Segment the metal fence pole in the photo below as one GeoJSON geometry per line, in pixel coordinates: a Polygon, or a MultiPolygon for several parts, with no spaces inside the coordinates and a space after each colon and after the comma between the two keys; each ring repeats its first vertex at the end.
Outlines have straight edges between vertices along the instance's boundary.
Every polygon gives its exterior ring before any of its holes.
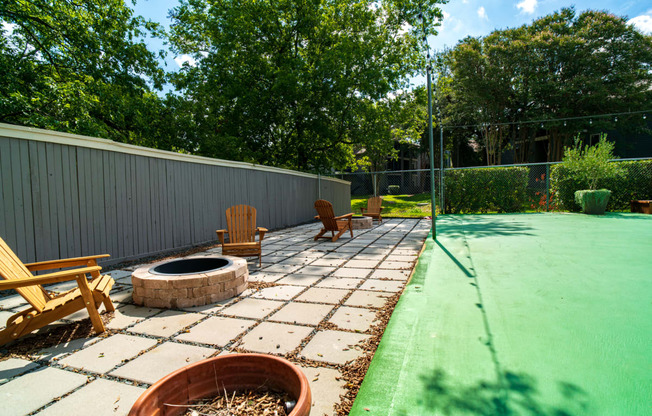
{"type": "Polygon", "coordinates": [[[431,210],[432,232],[432,236],[433,240],[436,240],[436,215],[435,194],[434,161],[433,131],[432,118],[432,98],[431,75],[431,67],[428,63],[427,70],[427,79],[428,101],[428,125],[429,139],[430,161],[430,170],[431,182],[430,186],[431,194],[431,210]]]}
{"type": "Polygon", "coordinates": [[[318,199],[322,199],[321,196],[321,176],[318,172],[318,199]]]}
{"type": "Polygon", "coordinates": [[[545,184],[546,188],[546,212],[549,212],[550,189],[549,176],[550,178],[550,164],[546,162],[546,180],[545,184]]]}

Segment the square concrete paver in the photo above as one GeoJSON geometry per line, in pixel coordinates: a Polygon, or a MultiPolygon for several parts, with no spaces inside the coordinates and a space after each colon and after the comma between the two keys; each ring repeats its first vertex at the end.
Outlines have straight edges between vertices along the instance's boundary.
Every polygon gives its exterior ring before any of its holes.
{"type": "Polygon", "coordinates": [[[79,351],[59,361],[59,363],[72,367],[100,373],[106,373],[115,367],[123,361],[136,356],[142,352],[156,345],[156,340],[147,338],[120,334],[116,334],[79,351]]]}
{"type": "Polygon", "coordinates": [[[391,254],[386,259],[386,261],[397,261],[414,263],[416,261],[418,257],[416,255],[414,256],[405,255],[391,254]]]}
{"type": "Polygon", "coordinates": [[[167,310],[142,322],[129,329],[130,332],[140,333],[148,335],[163,337],[168,337],[190,325],[205,317],[205,315],[196,313],[191,313],[171,310],[167,310]]]}
{"type": "Polygon", "coordinates": [[[322,276],[314,275],[308,275],[293,273],[281,279],[276,282],[278,284],[282,284],[300,286],[309,286],[313,284],[322,278],[322,276]]]}
{"type": "Polygon", "coordinates": [[[1,386],[0,387],[0,395],[1,411],[3,415],[20,416],[28,414],[40,408],[49,403],[54,399],[67,393],[86,383],[88,378],[84,375],[51,367],[46,367],[15,379],[1,386]]]}
{"type": "Polygon", "coordinates": [[[261,289],[252,294],[250,298],[261,299],[265,299],[286,301],[289,300],[305,289],[305,287],[299,286],[277,285],[279,286],[275,286],[261,289]]]}
{"type": "Polygon", "coordinates": [[[360,286],[359,289],[366,290],[372,290],[390,292],[398,292],[404,286],[405,282],[393,280],[381,280],[369,279],[360,286]]]}
{"type": "Polygon", "coordinates": [[[254,299],[247,298],[233,305],[222,309],[221,313],[225,315],[230,315],[247,318],[260,319],[266,316],[271,312],[281,306],[284,302],[270,300],[254,299]]]}
{"type": "Polygon", "coordinates": [[[305,292],[296,298],[295,300],[309,302],[322,303],[333,304],[337,304],[350,292],[347,290],[338,289],[320,288],[315,287],[309,289],[305,292]]]}
{"type": "Polygon", "coordinates": [[[39,352],[33,355],[40,360],[45,360],[47,361],[61,358],[96,342],[102,338],[96,337],[92,337],[90,338],[80,338],[58,344],[39,351],[39,352]]]}
{"type": "Polygon", "coordinates": [[[38,367],[39,365],[35,363],[28,360],[21,359],[15,358],[10,358],[4,361],[0,361],[0,384],[4,383],[13,377],[27,372],[33,369],[38,367]]]}
{"type": "Polygon", "coordinates": [[[338,277],[348,277],[360,279],[366,278],[371,272],[371,269],[357,268],[353,268],[343,267],[333,273],[333,276],[338,277]]]}
{"type": "Polygon", "coordinates": [[[356,346],[368,338],[370,335],[359,334],[340,331],[328,330],[318,332],[308,343],[299,354],[309,359],[336,364],[343,364],[362,355],[362,351],[356,346]]]}
{"type": "MultiPolygon", "coordinates": [[[[27,306],[27,301],[21,296],[16,295],[0,298],[0,306],[4,309],[10,309],[21,308],[27,306]]],[[[6,321],[2,322],[3,327],[6,321]]]]}
{"type": "Polygon", "coordinates": [[[278,273],[264,272],[260,272],[250,273],[248,280],[254,282],[265,282],[270,283],[275,282],[282,278],[286,273],[278,273]]]}
{"type": "Polygon", "coordinates": [[[109,329],[122,329],[162,311],[158,309],[133,305],[124,305],[115,309],[114,318],[105,326],[109,329]]]}
{"type": "Polygon", "coordinates": [[[300,265],[280,264],[275,264],[270,266],[263,269],[264,273],[283,273],[285,274],[293,272],[304,266],[300,265]]]}
{"type": "Polygon", "coordinates": [[[382,261],[378,266],[379,269],[400,270],[411,270],[413,266],[413,263],[409,262],[397,261],[382,261]]]}
{"type": "Polygon", "coordinates": [[[206,344],[221,346],[225,346],[232,340],[252,326],[257,322],[253,320],[232,318],[220,317],[211,317],[193,327],[186,333],[180,334],[176,339],[206,344]]]}
{"type": "Polygon", "coordinates": [[[131,288],[128,289],[114,292],[115,291],[111,291],[110,295],[110,299],[111,299],[113,303],[128,304],[133,304],[132,293],[133,292],[131,288]]]}
{"type": "Polygon", "coordinates": [[[380,260],[362,260],[352,259],[347,262],[346,265],[347,268],[356,268],[371,269],[375,268],[378,264],[380,260]]]}
{"type": "Polygon", "coordinates": [[[317,284],[316,287],[334,288],[345,289],[351,289],[357,287],[361,283],[361,279],[350,278],[346,278],[328,277],[322,281],[317,284]]]}
{"type": "Polygon", "coordinates": [[[283,354],[291,351],[300,345],[302,339],[306,337],[312,332],[312,328],[300,326],[267,322],[263,322],[243,337],[241,347],[247,350],[264,353],[270,353],[283,354]]]}
{"type": "Polygon", "coordinates": [[[368,330],[375,320],[376,312],[368,309],[343,306],[341,306],[328,321],[343,329],[359,331],[363,332],[368,330]]]}
{"type": "Polygon", "coordinates": [[[369,278],[372,279],[382,279],[401,280],[406,281],[409,277],[412,270],[384,270],[378,269],[380,270],[375,270],[369,278]]]}
{"type": "Polygon", "coordinates": [[[340,395],[345,394],[345,382],[341,377],[341,373],[335,369],[327,368],[320,368],[299,366],[306,376],[308,380],[312,394],[312,401],[311,416],[324,416],[322,415],[332,416],[337,414],[334,408],[335,404],[340,402],[340,395]]]}
{"type": "Polygon", "coordinates": [[[203,347],[166,342],[110,373],[112,375],[129,379],[145,383],[152,384],[168,374],[182,367],[204,359],[216,353],[217,350],[203,347]]]}
{"type": "Polygon", "coordinates": [[[336,270],[336,267],[324,266],[318,266],[311,265],[304,267],[297,272],[305,275],[310,275],[325,276],[331,273],[336,270]]]}
{"type": "Polygon", "coordinates": [[[80,414],[83,408],[83,414],[97,416],[126,416],[137,399],[146,389],[109,380],[97,379],[66,397],[43,410],[36,415],[41,416],[59,416],[80,414]]]}
{"type": "Polygon", "coordinates": [[[314,266],[335,267],[336,267],[340,266],[347,261],[347,259],[339,258],[327,258],[326,256],[316,260],[309,265],[314,266]]]}
{"type": "Polygon", "coordinates": [[[329,312],[333,309],[333,305],[327,305],[307,303],[293,302],[285,306],[277,312],[268,318],[270,320],[290,323],[310,325],[317,326],[329,312]]]}
{"type": "Polygon", "coordinates": [[[349,306],[371,307],[376,308],[380,308],[385,305],[390,294],[385,293],[381,292],[376,292],[360,290],[355,290],[351,295],[344,303],[344,305],[349,306]]]}

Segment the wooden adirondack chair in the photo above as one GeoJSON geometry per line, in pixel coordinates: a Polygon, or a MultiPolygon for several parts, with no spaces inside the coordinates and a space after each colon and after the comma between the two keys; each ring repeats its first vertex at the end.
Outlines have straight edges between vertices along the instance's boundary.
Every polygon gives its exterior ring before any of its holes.
{"type": "Polygon", "coordinates": [[[0,281],[0,290],[14,289],[32,306],[12,316],[7,320],[6,328],[0,332],[0,346],[5,344],[73,313],[86,308],[89,314],[94,329],[98,334],[105,331],[98,309],[103,302],[107,311],[114,311],[114,307],[109,297],[109,293],[115,281],[108,275],[100,275],[101,267],[97,265],[97,259],[108,257],[108,254],[103,255],[48,261],[28,264],[24,264],[0,237],[0,277],[5,280],[0,281]],[[76,280],[79,287],[56,296],[49,295],[41,285],[66,281],[76,280]],[[79,268],[35,276],[30,271],[47,270],[83,266],[79,268]],[[86,275],[92,275],[92,280],[88,281],[86,275]]]}
{"type": "Polygon", "coordinates": [[[319,215],[315,216],[315,219],[321,220],[323,227],[319,233],[314,238],[315,241],[321,238],[329,238],[335,243],[343,233],[348,229],[353,237],[353,233],[351,223],[353,214],[349,213],[344,215],[335,217],[334,214],[332,204],[325,200],[317,200],[314,205],[319,215]],[[333,237],[322,237],[327,231],[331,231],[333,237]]]}
{"type": "Polygon", "coordinates": [[[256,227],[256,208],[246,205],[235,205],[226,210],[227,230],[217,230],[216,232],[222,246],[222,253],[225,255],[232,255],[240,257],[259,256],[259,266],[262,266],[262,253],[261,244],[268,229],[261,227],[256,227]],[[229,242],[225,244],[224,233],[228,232],[229,238],[229,242]],[[255,235],[257,231],[259,234],[259,240],[255,242],[255,235]]]}
{"type": "Polygon", "coordinates": [[[382,217],[381,213],[383,208],[382,207],[382,197],[377,196],[368,199],[367,203],[367,207],[361,207],[361,212],[363,216],[368,216],[377,219],[382,224],[382,217]],[[367,211],[365,214],[365,209],[367,211]]]}

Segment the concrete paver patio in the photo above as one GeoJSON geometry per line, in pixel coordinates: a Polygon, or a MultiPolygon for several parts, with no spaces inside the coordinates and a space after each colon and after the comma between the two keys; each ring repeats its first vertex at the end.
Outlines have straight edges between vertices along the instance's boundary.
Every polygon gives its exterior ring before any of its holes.
{"type": "MultiPolygon", "coordinates": [[[[107,326],[108,335],[70,341],[38,352],[26,360],[6,357],[11,350],[0,350],[0,397],[3,403],[2,414],[7,416],[46,415],[72,415],[82,406],[95,416],[110,415],[126,415],[134,401],[149,385],[176,369],[211,356],[233,352],[260,352],[280,355],[291,353],[313,361],[318,367],[300,366],[309,379],[313,393],[313,416],[334,415],[333,405],[339,402],[345,383],[336,367],[361,356],[360,343],[369,338],[368,330],[373,323],[376,311],[395,293],[404,286],[430,228],[430,220],[388,219],[368,230],[355,230],[353,239],[346,234],[336,242],[312,240],[322,224],[309,224],[268,233],[263,243],[263,266],[258,268],[258,259],[249,260],[250,282],[265,282],[268,286],[259,289],[254,285],[235,298],[211,305],[173,310],[164,310],[133,305],[130,272],[141,265],[108,272],[117,280],[111,295],[116,307],[115,316],[107,326]]],[[[27,306],[21,297],[11,294],[0,298],[0,318],[5,318],[27,306]]],[[[220,248],[213,248],[193,256],[220,254],[220,248]]],[[[73,316],[75,320],[86,318],[82,312],[73,316]]]]}

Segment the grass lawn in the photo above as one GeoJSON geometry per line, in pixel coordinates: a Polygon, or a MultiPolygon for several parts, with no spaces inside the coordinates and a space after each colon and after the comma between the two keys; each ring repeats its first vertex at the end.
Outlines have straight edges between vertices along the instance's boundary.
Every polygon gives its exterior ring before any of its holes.
{"type": "MultiPolygon", "coordinates": [[[[382,213],[383,217],[402,217],[417,218],[426,217],[431,215],[431,200],[430,193],[424,193],[413,195],[382,195],[383,201],[382,205],[383,209],[382,213]],[[420,207],[418,204],[427,204],[420,207]]],[[[351,197],[351,209],[354,214],[360,215],[360,207],[366,207],[367,201],[372,195],[367,196],[357,197],[351,197]]]]}

